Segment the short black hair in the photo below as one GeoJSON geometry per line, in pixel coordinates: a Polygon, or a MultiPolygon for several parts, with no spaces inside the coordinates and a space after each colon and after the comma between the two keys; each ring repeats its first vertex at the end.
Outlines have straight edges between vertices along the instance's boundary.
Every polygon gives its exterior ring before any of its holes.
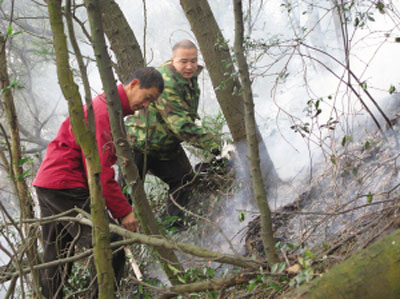
{"type": "Polygon", "coordinates": [[[172,47],[172,51],[174,55],[176,51],[176,50],[180,48],[189,49],[196,49],[197,51],[197,47],[192,41],[188,40],[182,40],[178,42],[172,47]]]}
{"type": "Polygon", "coordinates": [[[144,88],[148,89],[153,87],[157,88],[160,94],[163,92],[164,88],[164,82],[162,76],[158,70],[157,70],[153,67],[146,67],[139,69],[132,73],[128,80],[127,79],[126,85],[130,83],[131,81],[135,80],[139,80],[140,84],[140,88],[144,88]]]}

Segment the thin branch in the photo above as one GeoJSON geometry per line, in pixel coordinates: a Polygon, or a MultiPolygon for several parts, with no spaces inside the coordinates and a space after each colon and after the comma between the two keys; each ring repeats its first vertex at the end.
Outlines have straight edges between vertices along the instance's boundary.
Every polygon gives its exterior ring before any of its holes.
{"type": "Polygon", "coordinates": [[[143,52],[144,66],[146,66],[147,62],[146,50],[147,50],[146,40],[147,34],[147,13],[146,0],[142,0],[143,4],[144,14],[144,20],[143,37],[143,52]]]}

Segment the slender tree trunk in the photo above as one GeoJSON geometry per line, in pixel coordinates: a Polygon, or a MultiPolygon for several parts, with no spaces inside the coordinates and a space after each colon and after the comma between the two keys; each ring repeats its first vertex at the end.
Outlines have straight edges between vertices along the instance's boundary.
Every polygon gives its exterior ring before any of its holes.
{"type": "Polygon", "coordinates": [[[67,24],[69,39],[71,43],[78,64],[83,85],[85,93],[85,100],[87,107],[87,112],[88,126],[91,131],[95,132],[95,121],[93,109],[92,104],[92,98],[89,80],[87,73],[87,69],[85,64],[75,35],[72,17],[71,8],[71,0],[66,0],[65,11],[65,16],[67,24]]]}
{"type": "MultiPolygon", "coordinates": [[[[249,149],[246,140],[246,135],[244,110],[242,96],[239,94],[240,86],[229,49],[229,45],[224,38],[212,12],[207,0],[180,0],[180,3],[195,35],[201,51],[215,91],[220,106],[225,117],[233,139],[238,151],[239,157],[245,169],[248,169],[248,161],[249,149]]],[[[258,143],[260,150],[263,154],[262,159],[262,168],[267,187],[271,187],[276,184],[279,180],[277,173],[260,134],[257,128],[258,143]]]]}
{"type": "Polygon", "coordinates": [[[261,236],[267,260],[271,265],[280,261],[275,249],[275,241],[273,237],[272,222],[271,216],[263,181],[260,166],[260,161],[256,129],[256,125],[254,113],[254,104],[248,67],[244,53],[244,49],[243,45],[244,39],[244,31],[242,7],[242,0],[233,0],[235,21],[235,42],[234,49],[242,85],[241,92],[244,100],[245,116],[245,121],[247,140],[250,150],[250,170],[252,181],[254,195],[261,214],[261,224],[262,232],[261,236]]]}
{"type": "Polygon", "coordinates": [[[49,0],[48,5],[51,28],[52,28],[56,56],[57,72],[59,83],[62,89],[64,96],[68,101],[71,125],[77,142],[81,147],[86,159],[88,180],[91,202],[91,212],[93,224],[92,234],[92,240],[94,247],[94,258],[96,267],[100,298],[114,298],[114,274],[112,266],[112,255],[110,247],[110,242],[108,222],[108,218],[105,207],[105,202],[102,196],[100,177],[101,168],[95,136],[95,132],[91,131],[86,125],[82,103],[79,92],[78,87],[73,80],[73,75],[69,65],[68,51],[62,18],[61,9],[61,0],[49,0]]]}
{"type": "Polygon", "coordinates": [[[101,13],[104,31],[110,43],[111,48],[115,55],[117,60],[117,64],[114,67],[121,82],[125,83],[133,72],[135,70],[145,66],[145,62],[138,42],[125,17],[118,4],[111,0],[100,0],[101,13]]]}
{"type": "MultiPolygon", "coordinates": [[[[3,36],[0,35],[0,86],[1,96],[3,100],[3,106],[9,129],[11,141],[11,147],[9,169],[10,177],[16,190],[17,195],[21,212],[21,219],[34,219],[33,205],[33,201],[24,176],[23,162],[21,163],[22,157],[18,121],[8,74],[6,55],[6,41],[3,36]]],[[[27,223],[24,226],[25,239],[24,244],[26,241],[27,250],[26,250],[29,263],[32,266],[39,263],[39,258],[35,232],[27,223]]],[[[33,286],[32,288],[35,298],[40,298],[40,277],[38,271],[33,271],[32,274],[33,286]]]]}
{"type": "MultiPolygon", "coordinates": [[[[127,140],[122,118],[122,111],[114,76],[112,72],[111,61],[108,56],[103,34],[101,17],[99,13],[96,13],[97,7],[92,0],[88,0],[88,6],[89,18],[91,23],[93,42],[98,65],[107,99],[111,127],[114,143],[123,173],[126,181],[132,191],[131,195],[134,202],[135,209],[135,213],[143,227],[146,234],[151,235],[162,235],[161,231],[152,211],[145,194],[143,184],[139,177],[137,168],[134,162],[133,155],[127,140]]],[[[172,284],[180,284],[176,275],[167,264],[172,264],[175,269],[184,270],[173,251],[160,247],[155,247],[160,257],[160,261],[164,270],[172,284]]]]}

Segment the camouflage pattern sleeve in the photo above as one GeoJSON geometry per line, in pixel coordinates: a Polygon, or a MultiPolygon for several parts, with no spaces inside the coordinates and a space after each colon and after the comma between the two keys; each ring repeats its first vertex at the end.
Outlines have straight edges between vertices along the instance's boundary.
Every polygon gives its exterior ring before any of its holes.
{"type": "MultiPolygon", "coordinates": [[[[185,88],[171,88],[167,83],[162,96],[156,101],[156,106],[163,120],[171,131],[180,139],[200,148],[211,151],[219,149],[219,145],[216,141],[218,140],[212,133],[208,132],[202,127],[196,124],[194,120],[199,119],[197,112],[197,105],[193,105],[193,103],[188,103],[183,94],[185,92],[185,88]]],[[[187,89],[186,92],[190,92],[187,89]]]]}

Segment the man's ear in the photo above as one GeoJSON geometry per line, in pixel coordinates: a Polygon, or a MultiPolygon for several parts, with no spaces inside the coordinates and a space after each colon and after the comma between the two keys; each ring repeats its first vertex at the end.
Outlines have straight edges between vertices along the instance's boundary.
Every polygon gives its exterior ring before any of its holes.
{"type": "Polygon", "coordinates": [[[140,84],[140,81],[137,79],[132,80],[129,84],[128,83],[129,89],[134,89],[137,85],[139,88],[140,84]]]}

